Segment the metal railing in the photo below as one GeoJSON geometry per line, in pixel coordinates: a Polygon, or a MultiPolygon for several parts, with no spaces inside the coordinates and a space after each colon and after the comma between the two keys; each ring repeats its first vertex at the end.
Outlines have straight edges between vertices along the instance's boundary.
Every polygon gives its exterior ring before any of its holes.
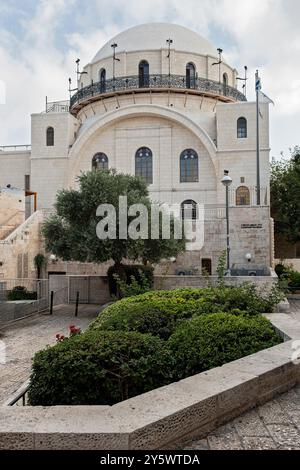
{"type": "Polygon", "coordinates": [[[189,91],[197,91],[212,94],[218,96],[225,96],[236,101],[246,101],[245,95],[235,88],[209,79],[199,78],[186,80],[186,76],[162,74],[157,74],[144,77],[136,76],[132,76],[118,77],[94,83],[80,89],[71,97],[70,104],[70,109],[81,102],[97,96],[129,90],[148,89],[181,89],[189,91]]]}
{"type": "Polygon", "coordinates": [[[69,104],[70,104],[68,100],[63,100],[65,101],[46,102],[46,108],[45,112],[48,113],[54,113],[65,112],[69,112],[69,104]]]}
{"type": "Polygon", "coordinates": [[[19,406],[19,403],[21,400],[22,406],[26,406],[28,403],[27,396],[29,388],[29,379],[25,382],[24,382],[20,388],[4,403],[4,406],[15,406],[13,405],[19,406]]]}
{"type": "Polygon", "coordinates": [[[31,145],[26,145],[27,144],[23,145],[12,145],[0,146],[0,151],[6,152],[13,151],[18,151],[31,150],[31,145]]]}

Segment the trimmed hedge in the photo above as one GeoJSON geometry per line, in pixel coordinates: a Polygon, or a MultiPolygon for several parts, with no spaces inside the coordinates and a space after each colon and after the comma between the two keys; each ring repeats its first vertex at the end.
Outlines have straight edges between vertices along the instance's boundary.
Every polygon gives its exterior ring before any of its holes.
{"type": "Polygon", "coordinates": [[[132,275],[139,283],[140,279],[140,272],[142,272],[149,282],[150,285],[153,286],[154,279],[153,272],[154,271],[152,266],[138,265],[124,265],[122,264],[117,266],[115,265],[111,266],[107,271],[109,290],[111,296],[115,296],[118,295],[117,282],[113,275],[117,275],[120,279],[125,281],[127,284],[131,284],[132,275]]]}
{"type": "Polygon", "coordinates": [[[29,400],[31,405],[49,406],[54,405],[90,405],[94,404],[105,405],[110,405],[169,383],[171,379],[170,355],[165,343],[157,337],[146,334],[120,332],[94,331],[77,335],[60,342],[37,353],[34,359],[29,391],[29,400]]]}
{"type": "Polygon", "coordinates": [[[235,309],[239,309],[245,311],[250,314],[272,312],[276,304],[282,299],[282,295],[275,286],[270,292],[259,291],[255,285],[251,283],[244,283],[243,285],[236,287],[219,286],[215,287],[199,288],[180,288],[172,290],[151,291],[141,295],[132,297],[131,302],[140,302],[171,299],[176,299],[178,303],[186,301],[193,301],[200,300],[199,304],[204,304],[203,309],[208,313],[210,309],[214,309],[214,305],[218,305],[218,310],[227,311],[231,311],[235,309]]]}
{"type": "Polygon", "coordinates": [[[168,342],[176,367],[175,371],[175,379],[181,379],[224,364],[226,363],[257,352],[263,349],[271,347],[282,342],[281,337],[276,333],[268,319],[261,316],[252,317],[238,316],[226,313],[218,313],[200,317],[196,317],[182,324],[170,338],[168,342]]]}
{"type": "Polygon", "coordinates": [[[268,300],[262,299],[251,284],[236,288],[215,288],[195,289],[187,288],[168,291],[154,291],[144,294],[120,300],[104,309],[95,321],[90,325],[90,329],[134,331],[156,335],[166,340],[182,322],[194,316],[222,312],[227,312],[237,315],[255,315],[272,310],[273,304],[268,300]]]}
{"type": "Polygon", "coordinates": [[[252,285],[234,288],[178,289],[171,291],[157,291],[123,299],[107,307],[91,325],[87,332],[73,336],[35,354],[29,392],[29,400],[32,405],[53,405],[106,404],[110,405],[186,377],[226,363],[275,345],[283,341],[271,325],[270,321],[259,314],[274,304],[276,295],[267,300],[261,299],[252,285]],[[224,308],[229,310],[225,313],[220,313],[224,308]]]}

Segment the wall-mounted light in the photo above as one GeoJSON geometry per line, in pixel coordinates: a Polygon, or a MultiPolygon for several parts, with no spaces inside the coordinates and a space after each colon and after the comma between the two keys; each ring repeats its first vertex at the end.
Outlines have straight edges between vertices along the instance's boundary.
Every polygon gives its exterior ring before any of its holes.
{"type": "Polygon", "coordinates": [[[252,257],[251,253],[247,253],[245,256],[246,259],[249,263],[251,261],[252,257]]]}

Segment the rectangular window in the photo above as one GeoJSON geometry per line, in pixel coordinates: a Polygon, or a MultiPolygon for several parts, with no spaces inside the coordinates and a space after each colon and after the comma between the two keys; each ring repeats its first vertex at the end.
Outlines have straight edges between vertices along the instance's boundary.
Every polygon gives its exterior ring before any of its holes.
{"type": "Polygon", "coordinates": [[[25,187],[25,191],[31,190],[30,189],[30,175],[25,175],[25,184],[24,182],[25,187]]]}

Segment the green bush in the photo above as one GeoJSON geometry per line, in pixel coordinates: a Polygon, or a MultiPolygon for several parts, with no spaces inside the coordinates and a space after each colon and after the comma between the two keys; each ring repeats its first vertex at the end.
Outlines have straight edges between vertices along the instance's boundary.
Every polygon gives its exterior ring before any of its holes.
{"type": "Polygon", "coordinates": [[[281,263],[277,263],[275,267],[275,271],[277,275],[279,278],[287,272],[287,269],[285,265],[281,263]]]}
{"type": "Polygon", "coordinates": [[[212,313],[220,311],[231,311],[237,309],[243,310],[250,314],[265,313],[272,312],[275,306],[282,298],[283,294],[275,286],[270,290],[259,290],[253,283],[246,283],[237,287],[225,287],[189,288],[180,288],[171,290],[152,291],[126,300],[130,302],[146,302],[163,301],[167,300],[180,304],[189,301],[193,302],[198,301],[198,305],[194,308],[200,313],[212,313]]]}
{"type": "Polygon", "coordinates": [[[293,293],[299,290],[300,290],[300,273],[294,270],[292,270],[289,272],[288,279],[288,286],[289,290],[293,293]]]}
{"type": "Polygon", "coordinates": [[[119,276],[115,274],[114,277],[116,279],[117,287],[119,294],[121,298],[134,296],[142,294],[151,290],[152,289],[152,285],[145,275],[143,271],[139,270],[139,277],[138,281],[134,276],[131,276],[130,284],[127,283],[127,280],[122,280],[119,276]]]}
{"type": "Polygon", "coordinates": [[[300,289],[300,273],[289,266],[285,266],[284,264],[280,263],[275,266],[275,271],[278,276],[280,280],[285,281],[285,286],[286,290],[291,292],[293,293],[300,289]]]}
{"type": "Polygon", "coordinates": [[[90,329],[134,331],[156,335],[166,340],[183,321],[194,316],[222,312],[227,312],[237,315],[254,315],[272,311],[277,302],[276,295],[271,293],[268,298],[261,298],[253,285],[249,284],[239,287],[229,288],[223,287],[198,289],[190,288],[178,289],[167,291],[153,291],[141,295],[120,300],[104,309],[95,321],[90,325],[90,329]]]}
{"type": "Polygon", "coordinates": [[[37,293],[28,291],[24,286],[17,286],[12,289],[12,290],[8,292],[7,297],[9,301],[24,300],[36,300],[37,298],[37,293]]]}
{"type": "Polygon", "coordinates": [[[274,346],[282,341],[278,334],[274,330],[270,322],[265,318],[261,316],[250,317],[248,316],[237,316],[226,313],[218,313],[194,318],[182,324],[174,333],[170,338],[168,342],[176,366],[175,373],[175,378],[180,379],[222,365],[226,363],[254,353],[260,350],[274,346]]]}
{"type": "Polygon", "coordinates": [[[171,381],[170,355],[166,347],[166,343],[158,338],[145,334],[120,332],[94,331],[74,336],[37,353],[34,358],[29,391],[30,404],[46,406],[55,405],[70,405],[87,404],[110,405],[166,384],[171,381]]]}
{"type": "Polygon", "coordinates": [[[111,296],[118,296],[120,293],[118,289],[118,285],[117,279],[124,282],[129,285],[132,284],[133,277],[139,285],[143,286],[144,282],[144,278],[146,278],[148,282],[148,286],[152,289],[154,279],[153,274],[153,269],[151,266],[139,265],[124,265],[114,265],[109,268],[107,272],[109,289],[111,296]]]}
{"type": "Polygon", "coordinates": [[[92,329],[129,331],[136,331],[140,333],[150,333],[166,340],[172,333],[180,322],[187,318],[191,315],[191,310],[188,310],[187,306],[179,306],[175,305],[171,302],[165,301],[156,301],[153,305],[149,302],[139,303],[127,303],[124,299],[106,308],[94,323],[89,327],[92,329]]]}

